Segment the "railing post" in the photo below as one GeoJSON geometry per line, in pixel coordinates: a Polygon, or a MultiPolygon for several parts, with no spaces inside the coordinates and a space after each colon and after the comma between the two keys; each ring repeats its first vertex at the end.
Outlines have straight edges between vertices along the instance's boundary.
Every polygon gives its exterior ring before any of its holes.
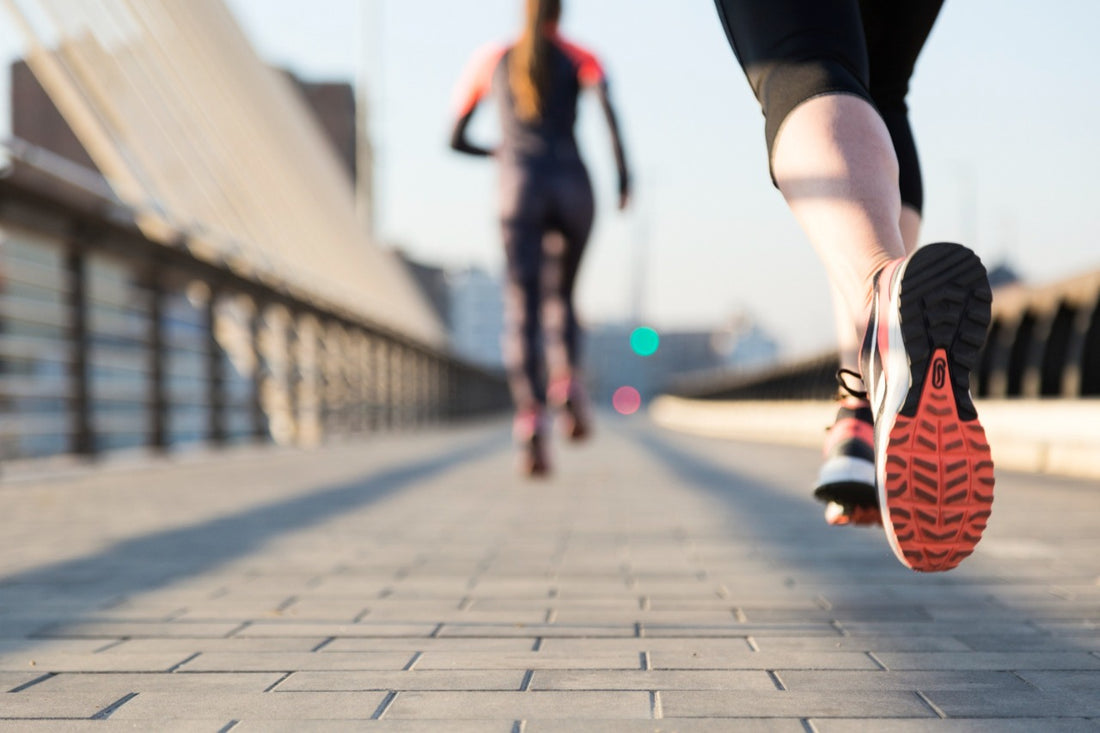
{"type": "Polygon", "coordinates": [[[226,411],[225,359],[217,338],[217,305],[220,291],[212,285],[206,306],[207,346],[207,380],[209,415],[209,441],[216,446],[222,446],[227,442],[226,411]]]}
{"type": "Polygon", "coordinates": [[[1083,396],[1083,374],[1088,332],[1094,313],[1100,310],[1100,297],[1091,302],[1083,300],[1077,310],[1071,326],[1065,357],[1065,367],[1063,372],[1061,393],[1063,397],[1071,398],[1083,396]]]}
{"type": "Polygon", "coordinates": [[[88,308],[86,255],[81,237],[81,232],[76,230],[69,241],[66,256],[66,267],[69,283],[67,303],[69,322],[68,338],[72,352],[69,364],[69,376],[72,392],[71,412],[72,418],[71,450],[78,455],[95,455],[96,448],[91,415],[91,402],[88,357],[90,342],[88,330],[88,308]]]}
{"type": "Polygon", "coordinates": [[[267,442],[268,430],[263,404],[263,386],[267,368],[263,351],[261,347],[262,332],[264,325],[264,305],[258,299],[253,299],[254,307],[249,326],[250,334],[250,345],[253,351],[254,359],[254,366],[251,383],[250,404],[252,437],[254,442],[258,443],[267,442]]]}
{"type": "Polygon", "coordinates": [[[150,362],[150,377],[148,401],[150,416],[151,433],[149,437],[149,446],[160,451],[166,450],[168,443],[167,427],[169,404],[166,381],[166,360],[163,321],[164,309],[164,289],[160,263],[155,259],[150,262],[146,278],[146,284],[150,297],[150,307],[147,339],[150,362]]]}

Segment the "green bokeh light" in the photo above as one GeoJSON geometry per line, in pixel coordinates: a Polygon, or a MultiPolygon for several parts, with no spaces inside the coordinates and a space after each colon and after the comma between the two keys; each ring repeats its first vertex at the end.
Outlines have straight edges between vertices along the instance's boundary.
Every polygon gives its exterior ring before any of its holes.
{"type": "Polygon", "coordinates": [[[630,338],[631,347],[635,354],[640,356],[647,357],[655,353],[659,346],[660,339],[658,334],[654,329],[647,327],[639,327],[632,332],[630,338]]]}

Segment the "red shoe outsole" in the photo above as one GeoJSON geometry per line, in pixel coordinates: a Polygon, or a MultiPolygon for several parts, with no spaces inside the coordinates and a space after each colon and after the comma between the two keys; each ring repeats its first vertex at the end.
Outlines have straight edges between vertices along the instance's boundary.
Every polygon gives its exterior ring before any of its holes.
{"type": "Polygon", "coordinates": [[[960,418],[953,393],[949,362],[946,351],[941,348],[932,353],[915,416],[911,418],[899,414],[890,433],[886,454],[885,487],[887,530],[893,534],[899,559],[913,570],[927,572],[950,570],[971,554],[980,540],[991,512],[994,478],[990,449],[978,419],[964,420],[960,418]]]}

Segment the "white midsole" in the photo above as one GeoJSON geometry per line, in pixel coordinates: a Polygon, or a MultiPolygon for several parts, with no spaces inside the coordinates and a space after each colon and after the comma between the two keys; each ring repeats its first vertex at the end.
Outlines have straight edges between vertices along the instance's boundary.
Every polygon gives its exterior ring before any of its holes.
{"type": "Polygon", "coordinates": [[[910,259],[899,266],[889,287],[888,316],[888,348],[883,369],[886,379],[881,409],[875,411],[881,416],[880,423],[876,425],[876,483],[884,523],[888,529],[886,533],[889,544],[899,558],[904,559],[892,526],[886,492],[887,449],[889,445],[889,438],[912,384],[909,360],[904,348],[904,341],[900,324],[900,307],[893,307],[894,302],[900,306],[899,290],[910,259]]]}
{"type": "Polygon", "coordinates": [[[836,456],[827,460],[820,469],[817,481],[818,486],[836,483],[863,483],[874,487],[876,479],[875,464],[867,459],[848,456],[836,456]]]}

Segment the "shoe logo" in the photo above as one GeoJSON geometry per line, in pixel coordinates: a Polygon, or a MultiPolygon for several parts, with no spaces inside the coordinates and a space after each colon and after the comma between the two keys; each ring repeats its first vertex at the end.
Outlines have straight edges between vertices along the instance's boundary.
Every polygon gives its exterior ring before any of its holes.
{"type": "Polygon", "coordinates": [[[937,389],[943,388],[946,380],[946,361],[941,358],[934,359],[932,374],[933,386],[937,389]]]}

